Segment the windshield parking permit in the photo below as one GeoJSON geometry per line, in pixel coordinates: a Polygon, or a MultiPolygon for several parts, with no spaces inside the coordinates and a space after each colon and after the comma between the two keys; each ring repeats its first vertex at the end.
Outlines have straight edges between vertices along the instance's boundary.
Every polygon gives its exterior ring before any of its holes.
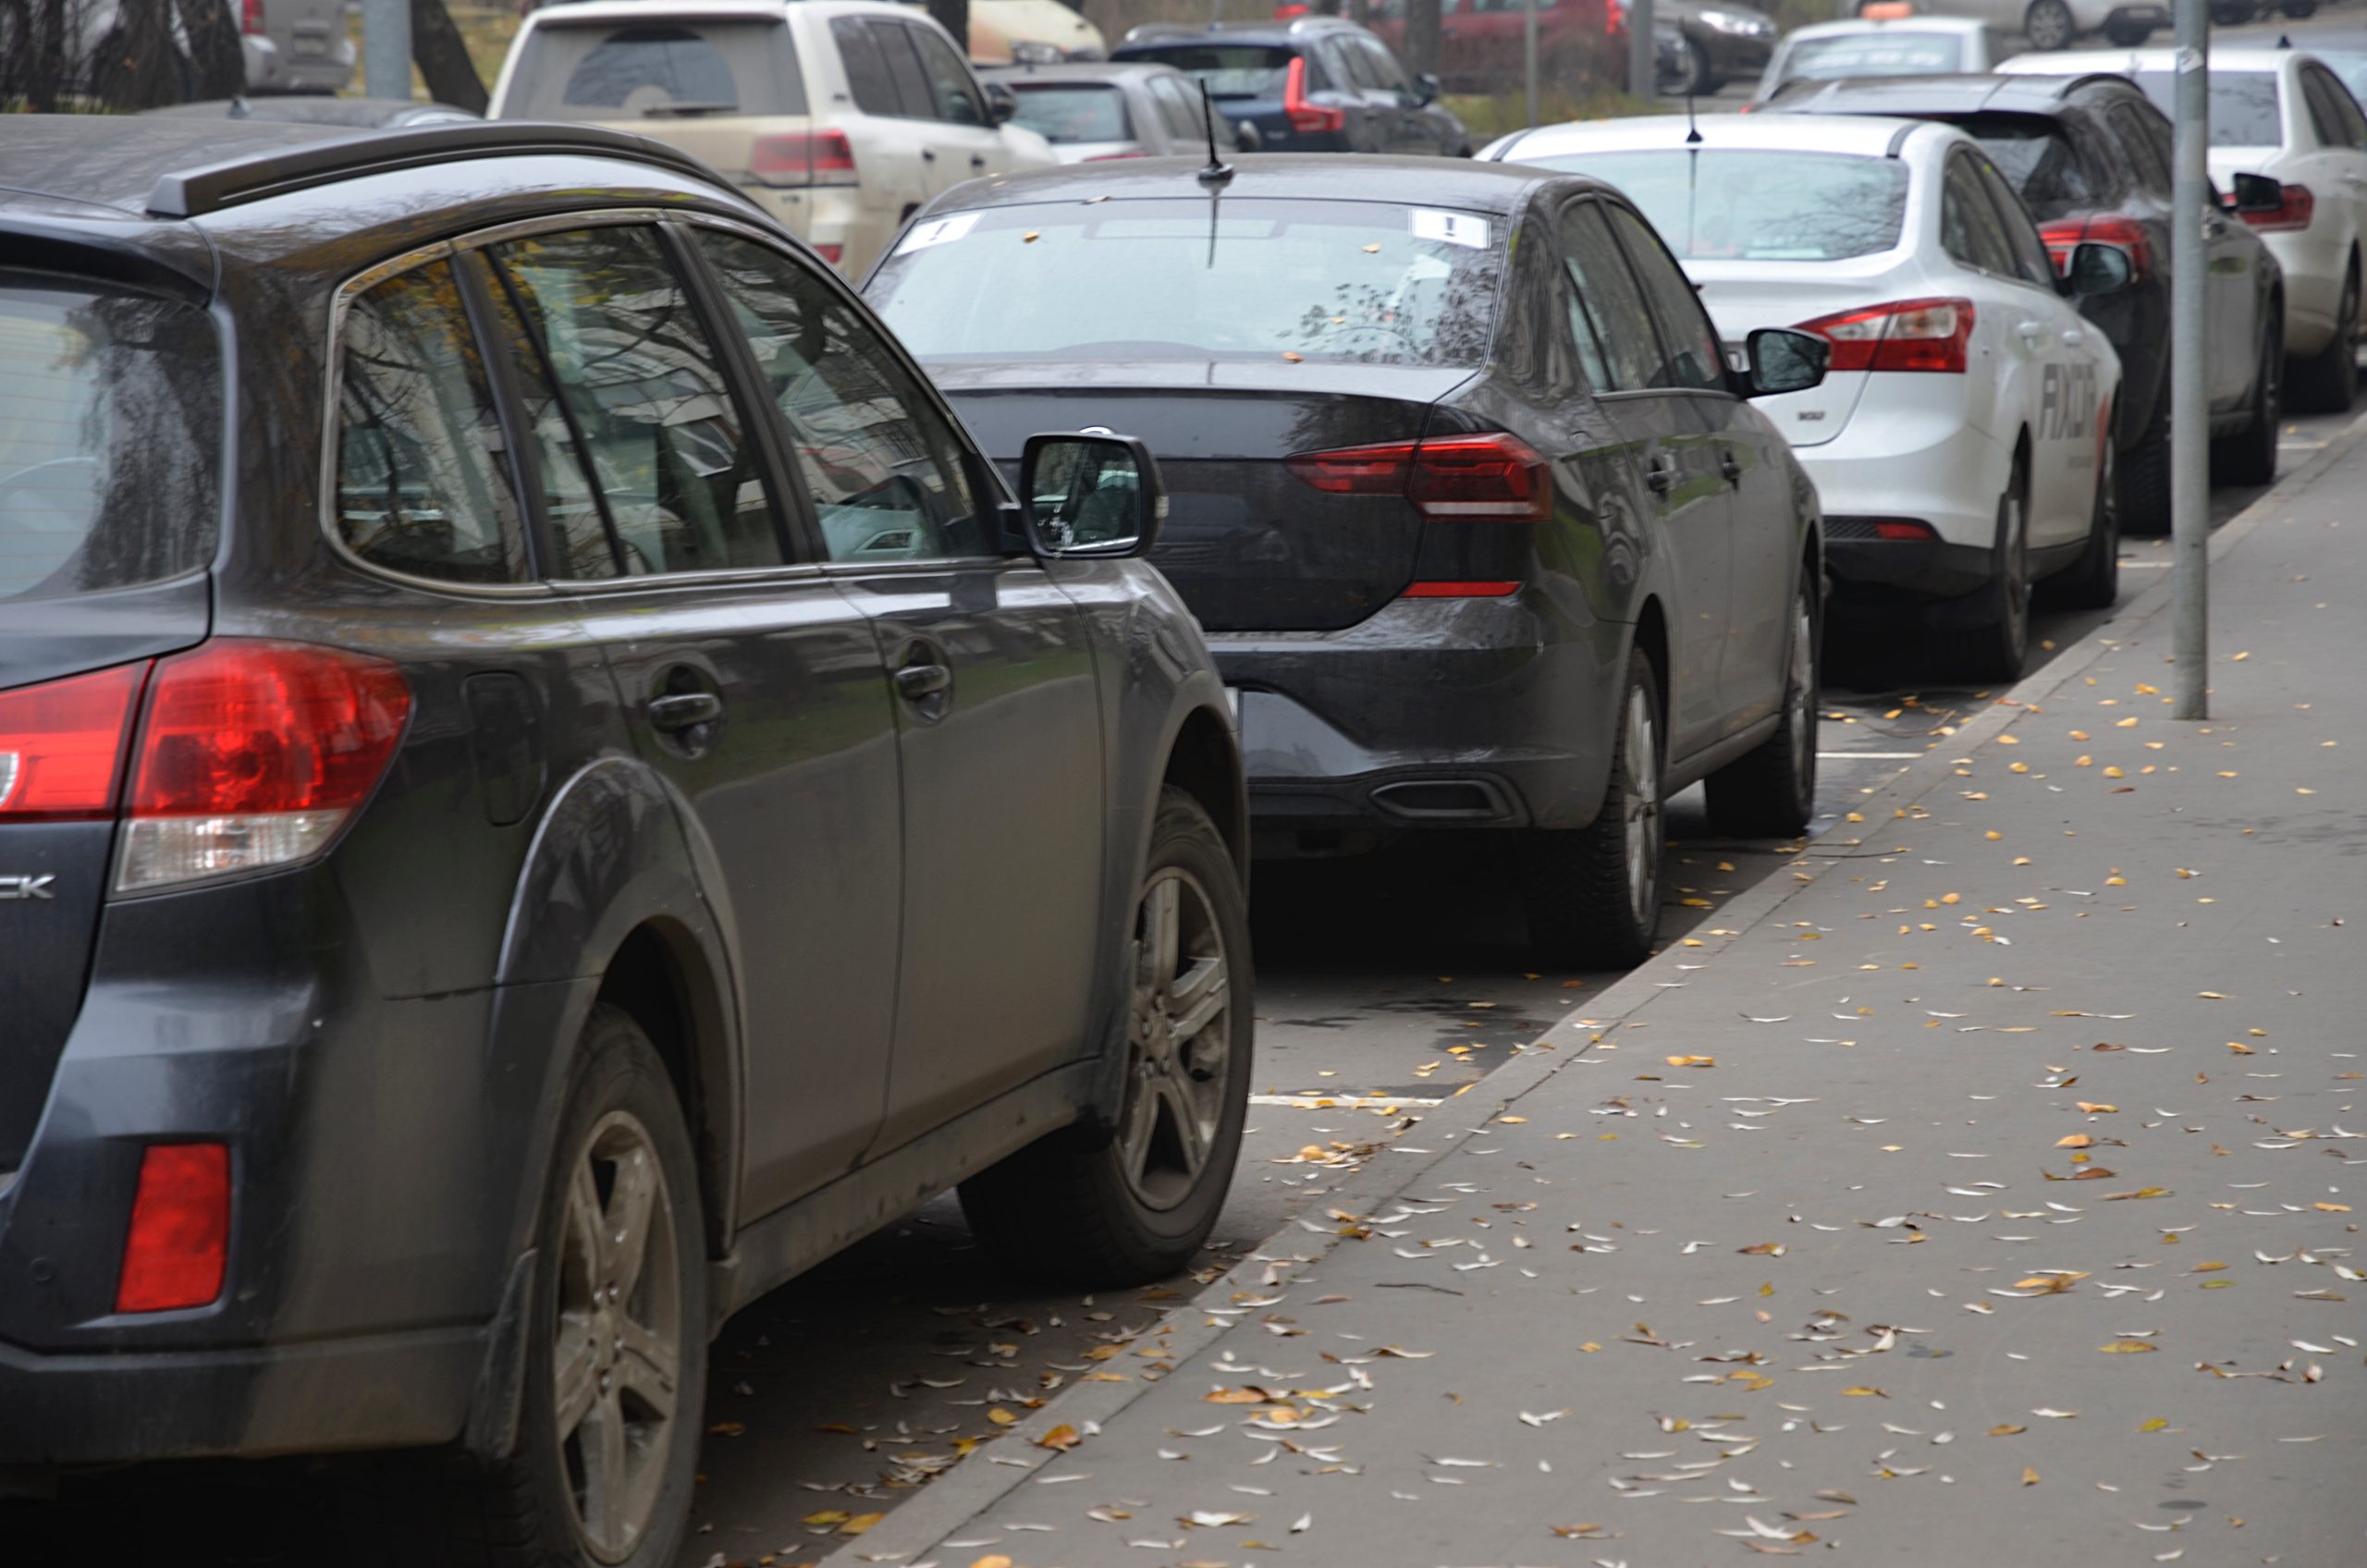
{"type": "Polygon", "coordinates": [[[1410,231],[1416,239],[1450,243],[1467,248],[1485,250],[1489,244],[1489,224],[1486,218],[1466,214],[1432,209],[1414,209],[1409,212],[1410,231]]]}
{"type": "Polygon", "coordinates": [[[980,215],[977,212],[967,212],[916,225],[898,246],[896,253],[901,255],[934,246],[961,240],[975,227],[980,215]]]}

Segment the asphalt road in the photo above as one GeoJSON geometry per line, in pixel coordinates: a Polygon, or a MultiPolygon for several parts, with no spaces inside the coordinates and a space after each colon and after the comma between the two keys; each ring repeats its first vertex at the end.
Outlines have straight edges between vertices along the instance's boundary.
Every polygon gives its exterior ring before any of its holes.
{"type": "MultiPolygon", "coordinates": [[[[917,1482],[1056,1388],[1096,1370],[1088,1353],[1147,1323],[1191,1282],[1096,1298],[1041,1292],[1003,1275],[974,1246],[953,1201],[943,1198],[760,1302],[735,1319],[714,1350],[699,1509],[681,1565],[812,1562],[845,1542],[840,1520],[890,1508],[917,1482]]],[[[1276,1231],[1351,1164],[1385,1158],[1393,1134],[1588,1004],[1616,974],[1542,972],[1531,967],[1502,866],[1450,840],[1349,862],[1260,867],[1254,933],[1259,973],[1255,1105],[1235,1187],[1202,1271],[1210,1277],[1276,1231]]],[[[185,1568],[317,1563],[333,1495],[320,1465],[236,1464],[103,1477],[75,1485],[60,1501],[0,1512],[10,1564],[104,1562],[158,1555],[185,1568]]],[[[1927,682],[1912,647],[1893,637],[1840,634],[1830,648],[1821,737],[1820,832],[1979,706],[1980,692],[1927,682]]],[[[1780,846],[1710,839],[1695,790],[1672,806],[1665,940],[1716,924],[1720,904],[1787,864],[1780,846]]],[[[2033,668],[2107,616],[2041,613],[2033,668]]],[[[2124,545],[2125,598],[2169,564],[2165,540],[2124,545]]],[[[2285,467],[2304,461],[2341,423],[2327,417],[2287,423],[2285,467]]],[[[2214,522],[2233,515],[2260,492],[2215,494],[2214,522]]]]}

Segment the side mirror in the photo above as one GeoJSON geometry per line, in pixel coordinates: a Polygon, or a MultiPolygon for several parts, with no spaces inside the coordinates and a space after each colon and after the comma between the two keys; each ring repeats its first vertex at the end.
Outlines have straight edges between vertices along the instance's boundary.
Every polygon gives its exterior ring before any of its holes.
{"type": "Polygon", "coordinates": [[[2131,285],[2136,272],[2128,252],[2117,246],[2094,242],[2081,242],[2074,248],[2067,266],[2058,279],[2058,290],[2067,297],[2087,297],[2114,293],[2131,285]]]}
{"type": "Polygon", "coordinates": [[[1426,106],[1437,100],[1442,88],[1440,80],[1434,73],[1423,72],[1414,78],[1416,92],[1415,96],[1417,106],[1426,106]]]}
{"type": "Polygon", "coordinates": [[[1078,434],[1048,434],[1030,436],[1024,445],[1019,487],[1022,518],[1030,552],[1041,558],[1121,558],[1140,556],[1152,548],[1167,509],[1167,496],[1155,460],[1143,443],[1132,437],[1078,434]]]}
{"type": "Polygon", "coordinates": [[[1747,337],[1748,376],[1747,395],[1753,398],[1805,391],[1821,384],[1827,373],[1832,349],[1831,341],[1818,335],[1784,328],[1761,328],[1751,331],[1747,337]]]}
{"type": "Polygon", "coordinates": [[[2232,210],[2240,213],[2263,213],[2278,211],[2285,203],[2285,187],[2279,180],[2266,176],[2238,173],[2232,178],[2232,210]]]}
{"type": "Polygon", "coordinates": [[[999,127],[1012,121],[1020,106],[1014,90],[1000,80],[984,83],[987,122],[990,126],[999,127]]]}
{"type": "Polygon", "coordinates": [[[1234,129],[1239,150],[1244,153],[1256,153],[1262,150],[1262,134],[1255,123],[1248,120],[1235,122],[1234,129]]]}

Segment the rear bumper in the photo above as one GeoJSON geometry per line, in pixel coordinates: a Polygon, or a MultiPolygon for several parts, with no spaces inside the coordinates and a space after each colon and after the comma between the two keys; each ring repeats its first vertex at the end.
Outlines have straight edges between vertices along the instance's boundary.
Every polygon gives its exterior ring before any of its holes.
{"type": "Polygon", "coordinates": [[[1965,596],[1986,585],[1995,572],[1994,547],[1953,544],[1939,540],[1884,540],[1871,536],[1876,518],[1829,515],[1826,520],[1825,559],[1837,594],[1859,599],[1945,599],[1965,596]]]}
{"type": "Polygon", "coordinates": [[[1871,379],[1856,416],[1839,437],[1817,446],[1796,447],[1793,453],[1814,482],[1828,518],[1907,519],[1930,526],[1942,544],[1990,548],[1994,543],[1998,502],[2011,472],[2011,454],[1996,439],[1969,423],[1957,387],[1945,401],[1919,400],[1907,387],[1893,398],[1884,381],[1960,381],[1956,377],[1895,375],[1871,379]]]}
{"type": "Polygon", "coordinates": [[[865,202],[861,187],[786,189],[744,183],[740,191],[801,239],[832,259],[842,275],[859,282],[881,256],[900,227],[893,215],[876,212],[865,202]]]}
{"type": "Polygon", "coordinates": [[[1270,850],[1294,835],[1443,827],[1582,827],[1600,807],[1610,752],[1612,695],[1625,646],[1625,628],[1571,623],[1537,607],[1543,596],[1533,589],[1505,599],[1398,600],[1346,631],[1293,637],[1238,633],[1208,637],[1220,673],[1240,694],[1240,729],[1253,827],[1270,850]]]}

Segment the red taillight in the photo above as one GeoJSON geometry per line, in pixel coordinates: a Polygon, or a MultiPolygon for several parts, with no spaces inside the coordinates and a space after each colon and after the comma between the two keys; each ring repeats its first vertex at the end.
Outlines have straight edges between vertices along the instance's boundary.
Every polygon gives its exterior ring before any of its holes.
{"type": "Polygon", "coordinates": [[[399,670],[385,661],[313,645],[220,639],[157,664],[141,726],[117,889],[137,890],[303,860],[323,848],[374,788],[397,749],[411,706],[411,693],[399,670]]]}
{"type": "Polygon", "coordinates": [[[125,741],[149,665],[145,661],[0,693],[0,821],[108,819],[115,815],[125,741]]]}
{"type": "Polygon", "coordinates": [[[263,36],[267,32],[264,8],[264,0],[242,0],[240,7],[240,32],[251,36],[263,36]]]}
{"type": "Polygon", "coordinates": [[[1877,538],[1891,541],[1928,541],[1937,537],[1935,531],[1927,523],[1907,520],[1880,520],[1875,522],[1874,529],[1877,538]]]}
{"type": "Polygon", "coordinates": [[[1960,299],[1920,299],[1889,303],[1818,318],[1799,325],[1798,329],[1825,337],[1834,345],[1828,367],[1829,371],[1919,372],[1965,373],[1974,314],[1972,302],[1960,299]]]}
{"type": "Polygon", "coordinates": [[[2067,219],[2042,226],[2041,233],[2059,275],[2067,270],[2076,246],[2081,242],[2109,244],[2128,251],[2136,276],[2142,278],[2151,269],[2152,260],[2150,237],[2142,225],[2132,219],[2115,215],[2067,219]]]}
{"type": "Polygon", "coordinates": [[[842,260],[844,248],[840,243],[816,243],[812,247],[816,253],[828,264],[834,267],[840,265],[842,260]]]}
{"type": "Polygon", "coordinates": [[[1518,581],[1422,581],[1410,583],[1400,595],[1408,598],[1508,597],[1522,586],[1518,581]]]}
{"type": "Polygon", "coordinates": [[[114,1306],[117,1313],[144,1313],[204,1306],[220,1295],[226,1270],[230,1204],[228,1149],[221,1143],[153,1145],[144,1149],[114,1306]]]}
{"type": "Polygon", "coordinates": [[[856,167],[850,141],[842,130],[819,130],[757,137],[751,148],[749,163],[750,174],[764,184],[783,187],[851,186],[858,183],[856,167]]]}
{"type": "Polygon", "coordinates": [[[2306,186],[2286,182],[2280,205],[2273,209],[2239,212],[2239,215],[2255,229],[2265,231],[2287,231],[2305,229],[2312,224],[2314,209],[2314,197],[2306,186]]]}
{"type": "Polygon", "coordinates": [[[1303,482],[1331,494],[1404,495],[1427,517],[1440,521],[1537,522],[1551,516],[1552,487],[1545,460],[1525,443],[1506,433],[1376,445],[1301,454],[1286,459],[1286,465],[1303,482]]]}
{"type": "Polygon", "coordinates": [[[1294,56],[1286,72],[1284,109],[1294,129],[1302,132],[1336,132],[1344,129],[1345,115],[1343,108],[1310,104],[1306,98],[1306,62],[1304,56],[1294,56]]]}

